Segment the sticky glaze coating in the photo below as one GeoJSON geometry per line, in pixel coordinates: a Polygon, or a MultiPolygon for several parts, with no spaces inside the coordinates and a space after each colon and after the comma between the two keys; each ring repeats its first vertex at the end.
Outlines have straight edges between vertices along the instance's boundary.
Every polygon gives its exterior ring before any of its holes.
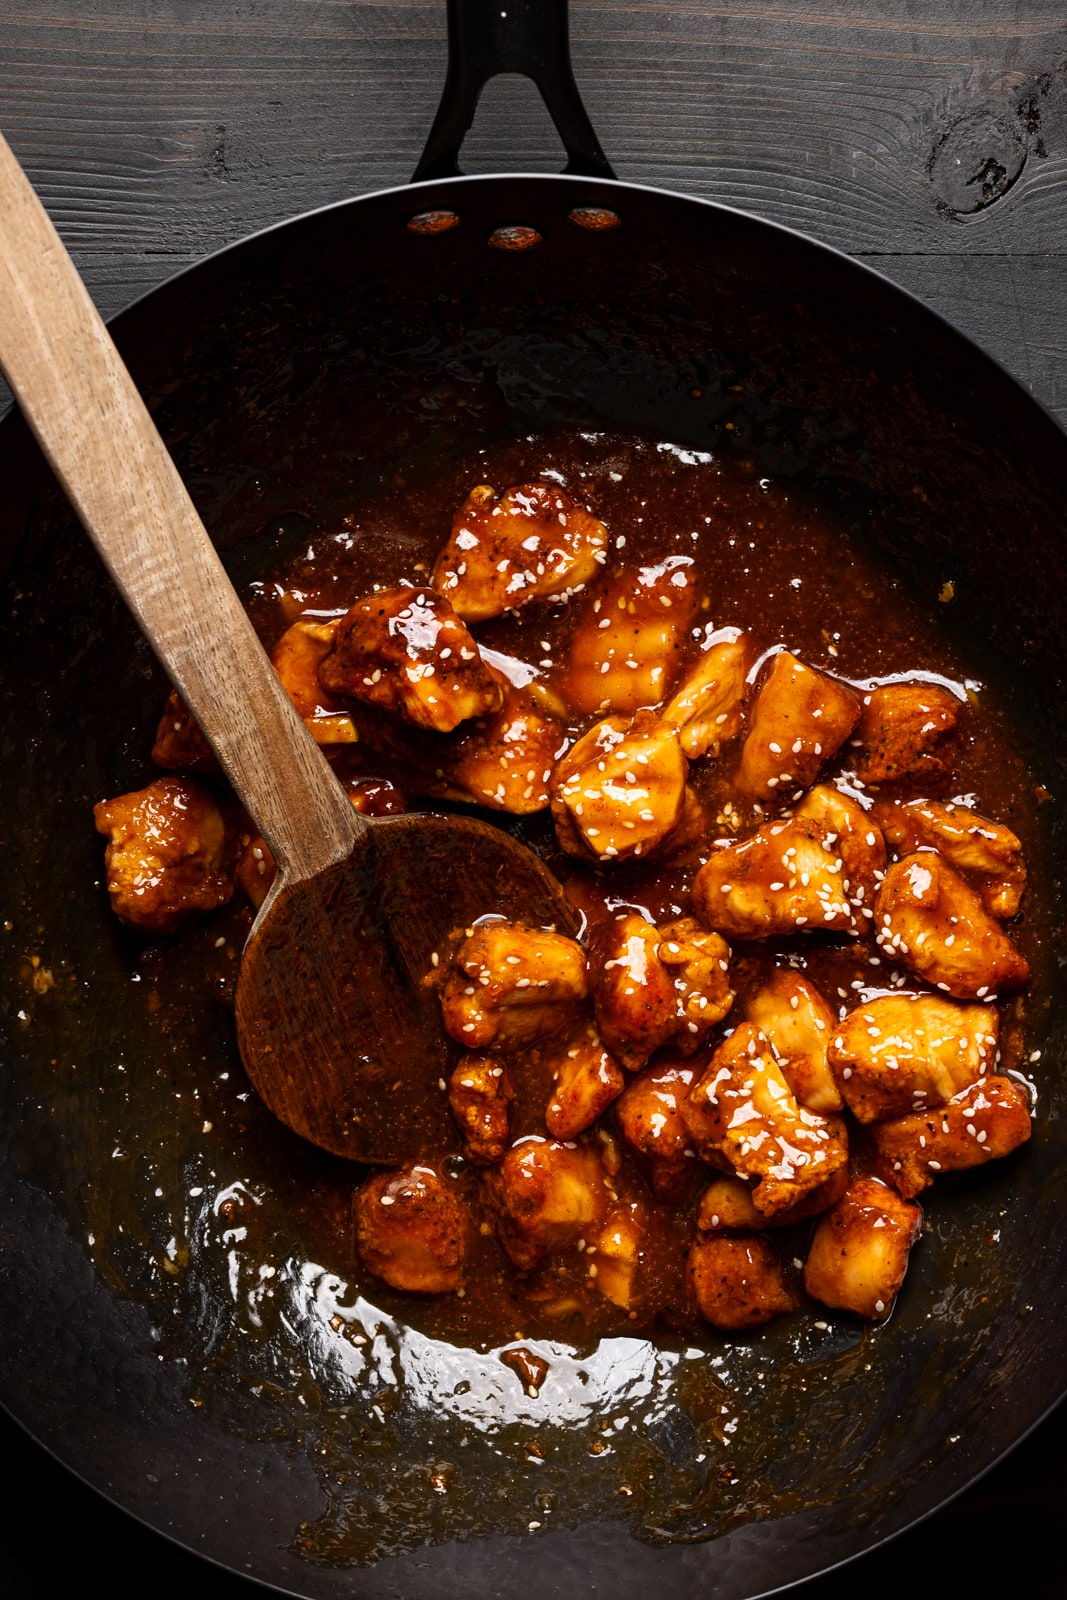
{"type": "MultiPolygon", "coordinates": [[[[357,1187],[352,1225],[368,1280],[417,1297],[420,1324],[445,1336],[507,1337],[517,1320],[550,1332],[749,1328],[821,1301],[879,1321],[888,1313],[920,1231],[915,1207],[886,1254],[869,1196],[884,1189],[889,1217],[939,1176],[1007,1154],[1030,1136],[1028,1098],[1012,1072],[1025,1063],[1042,924],[1023,897],[1036,808],[1033,783],[993,694],[951,650],[933,617],[834,523],[746,467],[635,439],[586,434],[505,444],[383,492],[248,594],[250,609],[290,695],[362,810],[449,801],[475,805],[542,851],[588,922],[580,942],[520,924],[459,930],[426,979],[438,987],[456,1066],[441,1088],[439,1139],[410,1166],[357,1187]],[[382,1208],[379,1195],[422,1193],[430,1170],[440,1203],[382,1208]],[[943,1162],[924,1156],[935,1120],[943,1162]],[[823,1253],[804,1277],[813,1228],[823,1253]],[[368,1228],[388,1213],[388,1248],[368,1228]]],[[[264,843],[234,812],[182,707],[170,701],[156,736],[156,764],[212,785],[236,880],[259,901],[273,871],[264,843]]]]}

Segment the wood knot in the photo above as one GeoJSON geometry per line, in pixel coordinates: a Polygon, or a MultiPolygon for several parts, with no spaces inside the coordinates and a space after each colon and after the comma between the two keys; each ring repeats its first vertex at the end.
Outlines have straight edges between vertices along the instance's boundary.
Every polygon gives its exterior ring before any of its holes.
{"type": "Polygon", "coordinates": [[[926,175],[935,196],[938,211],[950,217],[973,214],[989,208],[1009,192],[1022,174],[1031,151],[1042,157],[1046,153],[1040,137],[1040,115],[1044,84],[1037,81],[1012,103],[971,107],[955,117],[939,135],[926,162],[926,175]]]}

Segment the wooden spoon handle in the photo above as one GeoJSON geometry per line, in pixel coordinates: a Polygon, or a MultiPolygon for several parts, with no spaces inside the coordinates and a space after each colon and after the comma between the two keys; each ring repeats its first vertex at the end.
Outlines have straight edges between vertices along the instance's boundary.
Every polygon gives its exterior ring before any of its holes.
{"type": "Polygon", "coordinates": [[[225,771],[290,879],[307,878],[346,856],[367,825],[357,815],[278,681],[147,410],[54,227],[4,139],[0,135],[0,366],[73,506],[163,665],[209,739],[225,771]]]}

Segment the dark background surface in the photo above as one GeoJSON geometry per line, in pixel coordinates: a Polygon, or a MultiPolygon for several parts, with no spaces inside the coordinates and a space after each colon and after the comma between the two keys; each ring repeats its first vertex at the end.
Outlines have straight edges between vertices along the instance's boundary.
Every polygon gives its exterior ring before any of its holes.
{"type": "MultiPolygon", "coordinates": [[[[572,0],[572,42],[576,76],[604,147],[622,177],[708,196],[794,226],[872,264],[940,310],[1002,361],[1035,396],[1067,421],[1067,17],[1061,0],[691,0],[670,8],[653,0],[572,0]]],[[[0,0],[0,124],[42,195],[106,316],[198,256],[299,211],[409,178],[432,118],[444,72],[444,0],[372,4],[354,0],[0,0]]],[[[1010,1585],[1043,1600],[1064,1596],[1061,1531],[1067,1516],[1067,1411],[1063,1407],[978,1485],[925,1524],[845,1570],[802,1587],[803,1600],[841,1600],[859,1587],[868,1599],[941,1593],[945,1580],[981,1599],[1010,1585]]],[[[266,1592],[176,1550],[76,1483],[6,1419],[0,1419],[5,1486],[0,1506],[0,1596],[196,1596],[200,1600],[234,1600],[266,1592]]],[[[559,167],[559,146],[530,84],[509,78],[491,85],[464,153],[469,171],[559,167]]]]}

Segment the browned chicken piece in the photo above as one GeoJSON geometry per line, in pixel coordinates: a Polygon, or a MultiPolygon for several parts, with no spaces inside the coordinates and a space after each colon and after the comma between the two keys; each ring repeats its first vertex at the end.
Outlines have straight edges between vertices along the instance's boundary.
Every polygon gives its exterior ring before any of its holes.
{"type": "Polygon", "coordinates": [[[499,675],[482,659],[474,639],[447,601],[432,589],[403,587],[377,593],[355,603],[338,624],[334,648],[323,658],[318,674],[325,690],[370,704],[399,715],[419,728],[448,733],[466,719],[493,714],[503,705],[503,684],[499,675]]]}
{"type": "Polygon", "coordinates": [[[686,675],[682,683],[662,712],[663,719],[678,727],[683,753],[690,759],[718,755],[720,749],[740,732],[747,673],[755,655],[755,647],[749,635],[734,627],[726,627],[708,634],[699,661],[686,675]]]}
{"type": "Polygon", "coordinates": [[[617,715],[604,719],[578,740],[556,767],[550,804],[560,846],[570,854],[593,860],[621,860],[649,854],[667,838],[683,819],[688,763],[680,748],[678,730],[650,711],[639,711],[631,720],[617,715]]]}
{"type": "Polygon", "coordinates": [[[750,1232],[766,1228],[785,1228],[808,1219],[825,1211],[839,1199],[849,1185],[849,1169],[846,1163],[797,1203],[769,1217],[762,1215],[754,1203],[752,1185],[735,1176],[722,1175],[714,1178],[702,1195],[697,1214],[697,1229],[707,1232],[729,1231],[750,1232]]]}
{"type": "Polygon", "coordinates": [[[530,1271],[547,1255],[559,1254],[592,1237],[603,1220],[607,1205],[603,1168],[594,1149],[580,1144],[562,1143],[529,1136],[514,1143],[499,1166],[487,1171],[482,1178],[482,1196],[493,1213],[500,1243],[519,1270],[530,1271]]]}
{"type": "Polygon", "coordinates": [[[714,1161],[721,1157],[739,1176],[754,1181],[753,1202],[765,1218],[796,1204],[848,1162],[848,1153],[843,1124],[801,1107],[792,1093],[766,1036],[754,1025],[744,1022],[721,1044],[682,1106],[683,1118],[699,1155],[714,1161]]]}
{"type": "Polygon", "coordinates": [[[910,854],[922,848],[934,849],[965,878],[973,878],[986,910],[996,918],[1007,919],[1017,915],[1026,881],[1026,868],[1021,855],[1021,840],[1007,827],[987,819],[964,805],[920,799],[904,803],[881,800],[875,810],[888,842],[901,854],[910,854]]]}
{"type": "Polygon", "coordinates": [[[914,1113],[875,1125],[870,1131],[875,1173],[907,1199],[914,1197],[930,1185],[938,1173],[966,1169],[1005,1156],[1031,1137],[1031,1117],[1026,1095],[1012,1079],[992,1074],[967,1087],[937,1110],[914,1113]]]}
{"type": "Polygon", "coordinates": [[[681,671],[689,629],[699,599],[694,586],[691,557],[671,556],[660,564],[631,571],[614,580],[586,609],[572,644],[561,686],[567,700],[576,710],[589,714],[607,711],[626,715],[659,705],[667,698],[681,671]]]}
{"type": "Polygon", "coordinates": [[[612,1206],[605,1223],[587,1248],[590,1257],[589,1272],[593,1275],[599,1292],[621,1309],[631,1311],[640,1301],[638,1275],[645,1256],[646,1221],[643,1214],[644,1208],[638,1200],[612,1206]]]}
{"type": "Polygon", "coordinates": [[[531,814],[548,808],[555,761],[567,743],[560,724],[538,709],[527,691],[506,687],[501,709],[489,717],[476,719],[453,738],[447,751],[435,752],[429,763],[423,792],[517,815],[531,814]]]}
{"type": "Polygon", "coordinates": [[[393,1171],[379,1171],[355,1193],[354,1212],[358,1253],[366,1269],[394,1288],[414,1293],[437,1294],[453,1291],[460,1285],[470,1237],[470,1215],[449,1180],[424,1161],[393,1171]]]}
{"type": "MultiPolygon", "coordinates": [[[[236,870],[237,882],[257,911],[262,906],[276,875],[276,862],[270,849],[261,835],[250,831],[241,838],[236,870]]],[[[399,814],[408,808],[402,793],[389,780],[369,778],[346,780],[344,786],[356,810],[371,817],[399,814]]]]}
{"type": "Polygon", "coordinates": [[[765,825],[747,840],[716,845],[706,864],[700,869],[692,885],[692,899],[697,916],[704,925],[727,936],[742,939],[761,939],[805,931],[854,932],[860,914],[844,888],[846,873],[836,845],[826,846],[827,828],[811,819],[796,818],[765,825]]]}
{"type": "Polygon", "coordinates": [[[823,845],[840,856],[844,865],[843,887],[852,904],[860,931],[866,931],[862,924],[872,922],[875,893],[887,860],[885,840],[880,827],[856,800],[830,785],[818,785],[812,788],[793,812],[795,819],[816,821],[824,830],[823,845]]]}
{"type": "Polygon", "coordinates": [[[622,1138],[636,1157],[656,1199],[677,1204],[686,1198],[697,1163],[681,1108],[697,1074],[695,1067],[684,1062],[670,1060],[657,1062],[647,1067],[627,1085],[615,1108],[615,1119],[622,1138]]]}
{"type": "Polygon", "coordinates": [[[109,838],[105,854],[106,878],[111,907],[120,920],[141,932],[154,935],[170,934],[196,916],[228,903],[236,888],[224,816],[207,788],[197,778],[158,778],[142,790],[128,793],[94,806],[96,830],[109,838]]]}
{"type": "Polygon", "coordinates": [[[457,949],[442,992],[442,1010],[447,1034],[469,1049],[513,1051],[573,1027],[588,993],[585,953],[579,944],[565,936],[505,922],[494,922],[476,928],[457,949]]]}
{"type": "Polygon", "coordinates": [[[565,1141],[573,1139],[595,1122],[624,1090],[625,1079],[620,1066],[604,1046],[594,1025],[588,1022],[575,1037],[567,1040],[562,1046],[548,1047],[543,1056],[543,1062],[552,1072],[554,1086],[545,1114],[546,1127],[553,1138],[565,1141]]]}
{"type": "Polygon", "coordinates": [[[963,705],[949,690],[932,683],[885,685],[862,695],[862,711],[853,742],[859,751],[855,769],[859,778],[867,785],[919,784],[933,788],[949,780],[955,752],[957,728],[963,705]]]}
{"type": "Polygon", "coordinates": [[[291,625],[281,637],[271,654],[271,661],[289,697],[317,743],[325,745],[358,743],[358,733],[344,702],[322,686],[319,675],[320,665],[334,647],[339,621],[319,622],[302,618],[291,625]]]}
{"type": "Polygon", "coordinates": [[[690,1250],[688,1265],[688,1280],[700,1314],[715,1327],[730,1330],[738,1330],[762,1325],[797,1308],[798,1298],[787,1285],[777,1253],[769,1241],[758,1236],[747,1238],[714,1235],[699,1237],[690,1250]]]}
{"type": "Polygon", "coordinates": [[[849,737],[861,714],[857,694],[825,674],[807,666],[785,650],[776,656],[750,714],[748,731],[741,752],[736,782],[742,794],[758,799],[789,795],[809,787],[822,767],[849,737]]]}
{"type": "Polygon", "coordinates": [[[154,763],[162,769],[184,773],[213,773],[219,771],[219,764],[210,745],[195,719],[175,689],[171,688],[157,730],[151,755],[154,763]]]}
{"type": "Polygon", "coordinates": [[[905,857],[888,869],[875,901],[876,938],[886,955],[911,969],[931,985],[955,997],[984,999],[1002,989],[1015,989],[1028,982],[1030,966],[984,908],[978,895],[934,852],[924,851],[905,857]]]}
{"type": "Polygon", "coordinates": [[[712,1026],[728,1013],[732,1001],[728,976],[729,949],[717,935],[707,933],[690,917],[657,928],[637,913],[627,913],[598,933],[593,952],[593,994],[599,1029],[605,1043],[626,1069],[637,1070],[655,1050],[670,1041],[685,1055],[697,1049],[712,1026]]]}
{"type": "Polygon", "coordinates": [[[906,1275],[910,1250],[921,1232],[922,1214],[921,1209],[873,1177],[857,1178],[833,1208],[819,1221],[805,1266],[804,1279],[807,1294],[823,1304],[875,1320],[885,1319],[906,1275]]]}
{"type": "Polygon", "coordinates": [[[835,1015],[821,994],[805,977],[788,967],[775,970],[766,984],[748,1000],[745,1016],[770,1040],[783,1074],[798,1102],[810,1110],[826,1113],[840,1111],[844,1102],[828,1063],[827,1054],[836,1024],[835,1015]]]}
{"type": "Polygon", "coordinates": [[[998,1017],[992,1005],[961,1005],[934,995],[893,993],[873,1000],[850,1013],[836,1025],[830,1044],[829,1062],[849,1108],[860,1122],[871,1122],[940,1105],[990,1070],[996,1060],[998,1017]]]}
{"type": "Polygon", "coordinates": [[[451,536],[435,564],[432,581],[464,620],[478,623],[534,601],[565,598],[583,588],[605,563],[608,534],[602,523],[554,484],[538,482],[511,488],[498,497],[493,488],[483,485],[473,489],[455,515],[451,536]]]}
{"type": "Polygon", "coordinates": [[[463,1056],[452,1073],[449,1085],[449,1103],[453,1118],[464,1140],[464,1155],[473,1165],[484,1166],[492,1165],[503,1159],[509,1140],[509,1106],[512,1096],[504,1064],[496,1056],[473,1054],[463,1056]]]}

